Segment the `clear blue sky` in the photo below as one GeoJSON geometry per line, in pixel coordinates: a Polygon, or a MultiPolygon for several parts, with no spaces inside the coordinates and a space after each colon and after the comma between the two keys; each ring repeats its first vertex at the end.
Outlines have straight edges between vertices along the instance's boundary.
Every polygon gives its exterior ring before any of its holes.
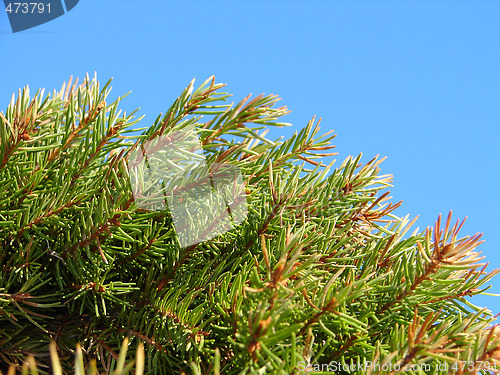
{"type": "MultiPolygon", "coordinates": [[[[395,187],[391,190],[395,201],[405,200],[399,214],[421,215],[417,223],[421,229],[433,224],[439,214],[453,209],[454,218],[469,216],[462,234],[484,233],[485,243],[480,247],[490,264],[489,269],[500,268],[500,243],[498,189],[500,182],[500,1],[157,1],[100,1],[82,0],[72,11],[54,21],[20,33],[12,34],[4,8],[0,8],[0,110],[5,110],[13,92],[27,84],[32,88],[58,89],[70,75],[82,77],[97,70],[101,82],[114,76],[113,93],[119,95],[133,91],[122,103],[127,112],[141,106],[140,113],[147,115],[142,124],[150,124],[160,112],[165,110],[193,77],[201,82],[213,74],[239,100],[248,94],[275,93],[293,112],[285,118],[295,126],[282,134],[288,135],[305,125],[313,115],[321,116],[323,131],[335,129],[339,162],[349,155],[362,154],[365,162],[378,154],[389,157],[382,165],[382,173],[393,173],[395,187]]],[[[488,306],[494,313],[500,313],[500,297],[478,297],[474,303],[488,306]]],[[[500,294],[500,276],[489,291],[500,294]]],[[[269,136],[277,138],[284,129],[273,129],[269,136]]]]}

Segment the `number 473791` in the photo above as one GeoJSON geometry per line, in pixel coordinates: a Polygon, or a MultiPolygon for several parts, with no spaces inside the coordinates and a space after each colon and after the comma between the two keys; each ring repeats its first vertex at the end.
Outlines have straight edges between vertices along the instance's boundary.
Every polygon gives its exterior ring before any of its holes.
{"type": "Polygon", "coordinates": [[[459,370],[459,369],[463,371],[465,370],[472,371],[477,370],[475,371],[484,370],[497,370],[497,365],[496,360],[493,359],[493,363],[491,363],[487,361],[459,361],[455,362],[451,368],[455,370],[459,370]]]}
{"type": "Polygon", "coordinates": [[[51,5],[50,2],[45,5],[44,3],[40,2],[29,2],[31,3],[25,2],[9,2],[5,10],[9,13],[14,13],[16,14],[21,13],[25,14],[30,13],[40,13],[38,14],[46,13],[50,13],[51,9],[50,8],[51,5]]]}

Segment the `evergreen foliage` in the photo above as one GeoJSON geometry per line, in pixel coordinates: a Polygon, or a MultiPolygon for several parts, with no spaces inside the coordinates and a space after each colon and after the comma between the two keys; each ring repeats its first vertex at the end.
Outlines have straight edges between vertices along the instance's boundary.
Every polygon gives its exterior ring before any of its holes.
{"type": "Polygon", "coordinates": [[[474,306],[465,298],[482,292],[496,271],[488,273],[477,248],[481,236],[459,236],[461,222],[452,223],[451,215],[422,232],[410,231],[413,222],[392,213],[401,204],[389,202],[390,175],[379,175],[381,158],[361,164],[361,155],[347,158],[340,166],[324,165],[320,159],[331,155],[333,134],[318,135],[320,124],[313,119],[289,140],[267,140],[265,127],[289,125],[278,121],[289,110],[276,106],[277,96],[247,97],[235,106],[224,101],[229,97],[211,77],[195,90],[192,81],[170,108],[139,135],[131,134],[139,120],[118,110],[120,99],[108,104],[110,81],[101,89],[97,80],[86,77],[82,84],[67,82],[60,91],[45,96],[42,89],[31,98],[28,88],[20,91],[0,117],[0,369],[5,374],[10,364],[21,370],[24,359],[32,355],[41,374],[50,372],[49,343],[56,342],[63,372],[72,373],[74,349],[80,343],[86,364],[95,357],[100,371],[107,373],[124,359],[117,354],[125,338],[134,351],[144,343],[146,374],[293,374],[326,371],[325,366],[345,366],[336,373],[398,373],[396,365],[428,365],[428,371],[414,367],[408,374],[474,374],[496,365],[499,341],[490,311],[474,306]],[[208,166],[225,163],[239,169],[243,178],[249,211],[245,221],[219,236],[184,248],[180,246],[169,210],[147,210],[136,204],[127,166],[131,154],[146,143],[188,127],[196,128],[208,166]],[[380,366],[347,372],[345,365],[360,366],[368,361],[380,366]]]}
{"type": "MultiPolygon", "coordinates": [[[[128,375],[135,366],[135,375],[142,375],[144,372],[144,364],[145,360],[143,343],[139,343],[135,359],[127,364],[125,363],[129,341],[126,337],[123,341],[116,365],[109,373],[112,375],[128,375]]],[[[81,346],[78,343],[75,351],[74,372],[75,375],[98,375],[96,359],[91,360],[87,367],[87,371],[85,371],[85,364],[83,358],[83,354],[81,346]]],[[[57,346],[55,342],[50,342],[50,358],[52,373],[55,375],[63,375],[63,370],[57,350],[57,346]]],[[[30,355],[23,364],[21,371],[21,375],[38,375],[39,373],[34,356],[30,355]]],[[[16,371],[16,365],[11,365],[6,375],[15,375],[16,371]]],[[[112,358],[108,356],[108,362],[112,358]]],[[[107,367],[109,370],[110,364],[108,363],[107,367]]]]}

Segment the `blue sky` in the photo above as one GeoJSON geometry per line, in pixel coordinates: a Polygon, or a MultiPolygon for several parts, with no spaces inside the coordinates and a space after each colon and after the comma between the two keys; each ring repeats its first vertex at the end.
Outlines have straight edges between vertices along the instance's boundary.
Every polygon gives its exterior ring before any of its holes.
{"type": "MultiPolygon", "coordinates": [[[[271,130],[269,136],[289,135],[304,126],[313,115],[323,118],[322,131],[336,129],[337,161],[362,152],[365,163],[377,154],[388,157],[382,165],[382,173],[393,173],[395,187],[390,190],[395,201],[405,201],[397,214],[421,215],[417,223],[421,229],[433,224],[439,214],[453,209],[454,219],[469,216],[461,234],[484,232],[485,243],[480,247],[490,264],[489,269],[500,268],[499,202],[496,196],[499,183],[500,139],[500,1],[210,1],[101,1],[81,0],[75,8],[60,18],[32,29],[12,34],[5,11],[0,10],[0,111],[5,109],[13,92],[28,84],[33,88],[58,89],[70,75],[81,77],[96,70],[101,82],[113,77],[113,95],[132,92],[121,105],[128,112],[138,107],[146,117],[141,124],[150,124],[160,112],[164,112],[193,77],[200,83],[213,74],[238,101],[248,94],[275,93],[293,112],[284,119],[294,124],[293,128],[271,130]]],[[[500,313],[500,297],[475,297],[475,303],[488,306],[494,313],[500,313]]],[[[500,293],[500,275],[489,291],[500,293]]]]}

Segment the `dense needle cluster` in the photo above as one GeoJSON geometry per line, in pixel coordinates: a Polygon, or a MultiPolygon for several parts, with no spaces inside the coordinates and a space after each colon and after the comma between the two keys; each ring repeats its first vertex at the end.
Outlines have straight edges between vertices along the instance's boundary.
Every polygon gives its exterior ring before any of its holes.
{"type": "Polygon", "coordinates": [[[304,371],[325,371],[326,365],[355,366],[365,363],[379,364],[353,373],[397,373],[397,368],[413,364],[409,374],[422,373],[416,365],[427,364],[434,374],[474,374],[495,367],[499,341],[490,311],[473,306],[466,298],[482,292],[496,271],[488,273],[477,250],[481,236],[460,237],[461,222],[453,223],[450,215],[422,233],[409,231],[414,221],[396,216],[386,188],[390,185],[391,175],[379,175],[380,158],[361,164],[361,156],[348,158],[338,166],[322,164],[321,159],[331,155],[333,134],[319,135],[319,124],[314,118],[300,131],[287,140],[266,138],[267,126],[287,126],[278,119],[289,112],[286,107],[276,107],[276,95],[248,97],[235,105],[224,102],[229,96],[211,78],[195,89],[192,81],[168,110],[138,136],[136,125],[140,120],[119,111],[120,98],[109,104],[109,82],[101,89],[97,80],[86,77],[82,84],[67,82],[59,92],[30,94],[26,87],[0,116],[0,372],[6,373],[11,364],[18,370],[31,354],[40,373],[50,373],[49,343],[57,350],[63,372],[72,372],[76,345],[83,360],[105,374],[124,362],[118,353],[125,338],[132,353],[143,344],[145,372],[161,374],[298,374],[304,371]],[[187,127],[195,127],[208,165],[227,163],[241,171],[248,207],[246,220],[234,228],[211,239],[184,248],[180,246],[169,210],[147,210],[136,205],[127,167],[131,153],[160,136],[166,137],[187,127]]]}

